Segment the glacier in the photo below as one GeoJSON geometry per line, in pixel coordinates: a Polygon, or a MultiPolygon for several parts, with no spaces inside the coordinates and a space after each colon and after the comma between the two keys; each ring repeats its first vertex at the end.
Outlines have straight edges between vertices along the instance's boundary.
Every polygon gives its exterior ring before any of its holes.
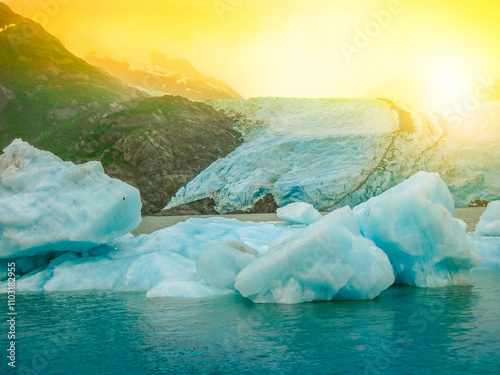
{"type": "Polygon", "coordinates": [[[0,158],[0,258],[15,258],[44,255],[60,251],[69,251],[83,252],[127,233],[136,228],[141,220],[141,200],[137,189],[119,180],[111,178],[105,174],[100,163],[95,161],[77,165],[71,162],[65,162],[49,152],[39,150],[17,138],[4,151],[0,158]]]}
{"type": "Polygon", "coordinates": [[[400,184],[354,208],[354,213],[358,217],[362,234],[370,239],[388,255],[396,275],[396,283],[421,287],[438,287],[469,284],[469,270],[481,264],[482,258],[480,254],[471,249],[466,234],[466,223],[453,217],[455,210],[452,196],[443,180],[436,174],[421,171],[400,184]]]}
{"type": "Polygon", "coordinates": [[[316,301],[328,301],[334,299],[373,299],[394,282],[393,270],[388,258],[374,243],[361,235],[357,218],[349,207],[344,207],[333,212],[294,235],[272,244],[268,251],[242,270],[236,277],[235,288],[244,296],[258,303],[283,303],[287,304],[316,301]]]}
{"type": "Polygon", "coordinates": [[[319,211],[330,211],[346,205],[353,207],[395,186],[419,171],[438,172],[447,184],[458,207],[463,207],[478,199],[489,201],[500,198],[500,124],[500,102],[482,102],[477,111],[468,113],[461,122],[451,121],[442,114],[421,108],[416,105],[411,106],[382,99],[306,99],[284,98],[256,98],[245,100],[222,100],[211,102],[212,106],[240,119],[236,128],[244,134],[245,142],[225,158],[217,160],[176,193],[165,209],[212,197],[218,212],[248,211],[266,195],[271,194],[280,208],[296,201],[312,204],[319,211]]]}

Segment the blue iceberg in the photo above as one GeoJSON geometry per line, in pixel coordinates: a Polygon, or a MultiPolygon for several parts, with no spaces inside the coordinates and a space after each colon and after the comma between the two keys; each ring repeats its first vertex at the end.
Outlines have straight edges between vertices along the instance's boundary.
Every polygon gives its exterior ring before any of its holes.
{"type": "Polygon", "coordinates": [[[39,150],[16,138],[4,151],[0,158],[0,258],[15,258],[47,254],[56,251],[66,251],[83,252],[127,233],[136,228],[141,220],[140,212],[141,204],[139,190],[119,180],[111,178],[105,174],[100,163],[95,161],[77,165],[71,162],[65,162],[49,152],[39,150]]]}
{"type": "Polygon", "coordinates": [[[241,271],[236,278],[235,287],[242,295],[257,303],[284,303],[288,304],[315,301],[328,301],[334,299],[350,299],[354,300],[373,299],[394,282],[393,270],[388,258],[372,241],[363,237],[360,232],[357,218],[349,207],[337,210],[299,232],[273,244],[268,251],[241,271]]]}
{"type": "Polygon", "coordinates": [[[354,208],[355,213],[359,219],[362,234],[371,239],[387,254],[394,268],[397,283],[421,287],[436,287],[469,284],[469,270],[482,263],[482,256],[470,248],[466,233],[466,224],[462,221],[454,218],[453,198],[445,184],[438,174],[419,172],[404,182],[376,197],[354,208]]]}

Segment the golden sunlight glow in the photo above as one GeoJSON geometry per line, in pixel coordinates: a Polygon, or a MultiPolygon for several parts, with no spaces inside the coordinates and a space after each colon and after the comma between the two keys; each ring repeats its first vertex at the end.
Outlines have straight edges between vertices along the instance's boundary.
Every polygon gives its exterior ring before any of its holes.
{"type": "Polygon", "coordinates": [[[429,68],[428,85],[429,88],[427,96],[426,104],[432,104],[438,106],[448,105],[452,103],[462,101],[469,95],[473,93],[477,73],[471,67],[466,65],[463,59],[456,58],[450,61],[444,61],[429,68]]]}
{"type": "Polygon", "coordinates": [[[303,1],[281,0],[70,0],[48,0],[38,1],[4,0],[14,11],[42,22],[47,30],[63,41],[70,51],[81,57],[94,50],[120,61],[127,61],[136,66],[148,66],[151,51],[159,52],[170,58],[178,57],[186,59],[203,74],[224,81],[245,97],[264,96],[327,97],[387,97],[412,101],[454,101],[467,94],[480,76],[500,75],[500,21],[500,1],[488,0],[463,1],[449,0],[317,0],[303,1]]]}
{"type": "Polygon", "coordinates": [[[463,75],[457,70],[452,67],[441,71],[438,71],[433,79],[433,84],[437,94],[446,98],[454,98],[454,99],[458,98],[466,93],[467,87],[463,75]]]}

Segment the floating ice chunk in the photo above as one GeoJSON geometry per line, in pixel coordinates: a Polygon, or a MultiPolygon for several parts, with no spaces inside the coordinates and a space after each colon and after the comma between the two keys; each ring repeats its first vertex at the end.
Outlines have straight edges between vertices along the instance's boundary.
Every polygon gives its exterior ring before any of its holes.
{"type": "Polygon", "coordinates": [[[205,285],[192,281],[171,281],[165,280],[150,290],[146,295],[148,297],[161,297],[184,298],[199,298],[223,295],[235,293],[234,291],[226,289],[220,289],[205,285]]]}
{"type": "Polygon", "coordinates": [[[218,288],[227,289],[233,289],[236,275],[253,261],[255,260],[259,253],[243,243],[236,241],[228,241],[211,244],[205,249],[196,263],[197,279],[207,284],[218,288]]]}
{"type": "Polygon", "coordinates": [[[397,283],[421,287],[436,287],[469,283],[469,269],[479,265],[482,260],[480,254],[471,249],[466,236],[466,226],[464,222],[453,217],[454,211],[453,200],[449,191],[439,175],[425,172],[419,172],[404,182],[380,195],[358,206],[353,210],[359,219],[362,234],[371,239],[387,254],[394,268],[397,283]]]}
{"type": "Polygon", "coordinates": [[[71,262],[79,259],[79,254],[72,252],[67,252],[56,258],[50,261],[48,265],[39,269],[35,270],[27,275],[20,278],[16,283],[16,291],[28,291],[39,292],[44,291],[44,286],[47,281],[52,277],[55,269],[61,265],[67,262],[71,262]]]}
{"type": "Polygon", "coordinates": [[[244,296],[257,303],[297,303],[313,301],[326,301],[334,299],[373,299],[393,283],[394,277],[391,265],[386,255],[369,240],[361,236],[357,220],[349,206],[333,212],[286,239],[271,246],[269,251],[241,271],[236,278],[235,287],[244,296]]]}
{"type": "Polygon", "coordinates": [[[278,217],[289,222],[309,225],[321,219],[322,215],[310,204],[302,202],[295,202],[280,208],[278,208],[276,212],[278,217]]]}
{"type": "Polygon", "coordinates": [[[86,290],[96,289],[97,290],[112,290],[122,277],[130,265],[132,259],[118,260],[112,260],[99,257],[94,258],[82,258],[72,261],[66,262],[54,268],[52,276],[47,280],[43,286],[43,290],[48,291],[63,291],[86,290]]]}
{"type": "Polygon", "coordinates": [[[131,263],[126,272],[116,285],[114,289],[124,291],[147,291],[161,282],[167,280],[184,281],[193,280],[195,273],[195,266],[194,262],[176,253],[162,252],[157,252],[144,255],[138,257],[131,263]]]}
{"type": "Polygon", "coordinates": [[[177,254],[164,252],[147,254],[123,259],[110,259],[104,256],[100,257],[87,257],[64,263],[54,269],[52,276],[43,284],[43,289],[49,291],[87,290],[91,289],[129,291],[147,291],[164,280],[192,280],[195,272],[195,266],[193,262],[177,254]]]}
{"type": "Polygon", "coordinates": [[[79,165],[63,161],[51,153],[39,150],[18,139],[8,146],[0,157],[0,258],[11,258],[45,254],[55,251],[70,251],[83,252],[133,230],[141,221],[140,211],[141,203],[138,189],[107,176],[99,162],[94,161],[79,165]]]}
{"type": "MultiPolygon", "coordinates": [[[[149,235],[134,237],[127,235],[84,252],[80,255],[76,253],[68,253],[50,261],[48,265],[41,263],[42,267],[20,278],[17,285],[19,291],[60,291],[98,289],[129,291],[147,291],[163,281],[191,281],[195,279],[196,271],[196,262],[205,248],[222,240],[231,242],[225,244],[225,250],[220,253],[208,251],[214,256],[219,256],[214,261],[206,267],[217,267],[218,272],[227,267],[234,267],[231,283],[234,283],[234,276],[259,253],[245,244],[255,245],[261,251],[266,251],[270,241],[286,234],[299,231],[286,223],[265,223],[243,222],[234,219],[214,218],[211,219],[192,219],[161,230],[149,235]],[[228,246],[239,247],[238,254],[232,254],[234,263],[231,263],[228,246]],[[239,241],[237,246],[230,241],[239,241]],[[244,259],[251,256],[250,260],[244,259]]],[[[26,263],[31,269],[35,258],[17,261],[26,263]]],[[[210,274],[213,270],[205,268],[205,276],[210,274]]],[[[206,257],[204,262],[211,262],[206,257]]]]}
{"type": "Polygon", "coordinates": [[[157,231],[151,234],[132,237],[119,238],[111,243],[117,250],[108,255],[114,258],[127,257],[139,253],[146,253],[160,251],[174,252],[194,261],[198,259],[205,248],[210,244],[223,241],[239,241],[260,252],[266,251],[270,242],[290,232],[296,232],[298,229],[284,223],[260,222],[261,223],[239,221],[235,219],[217,218],[202,219],[192,218],[184,222],[157,231]]]}
{"type": "Polygon", "coordinates": [[[485,211],[481,216],[479,221],[475,229],[475,234],[482,236],[500,236],[500,201],[491,201],[488,205],[485,211]]]}
{"type": "Polygon", "coordinates": [[[471,247],[476,251],[480,253],[483,256],[484,262],[478,267],[483,268],[487,268],[500,269],[500,237],[486,236],[479,236],[474,233],[468,234],[468,239],[471,247]]]}

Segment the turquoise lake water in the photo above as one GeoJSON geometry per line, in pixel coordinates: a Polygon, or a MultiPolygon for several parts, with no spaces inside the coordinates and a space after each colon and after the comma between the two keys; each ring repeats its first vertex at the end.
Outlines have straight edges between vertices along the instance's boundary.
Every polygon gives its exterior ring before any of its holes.
{"type": "MultiPolygon", "coordinates": [[[[293,305],[267,305],[255,304],[236,295],[202,299],[149,299],[142,293],[125,293],[96,291],[35,294],[18,294],[17,299],[17,370],[12,374],[159,374],[182,373],[223,374],[476,374],[500,374],[500,270],[478,270],[473,272],[474,286],[431,289],[393,286],[373,301],[346,302],[342,301],[293,305]]],[[[7,350],[7,323],[2,318],[2,352],[7,350]]],[[[7,369],[7,360],[3,354],[2,369],[7,369]]],[[[3,294],[2,298],[4,307],[7,299],[3,294]]]]}

